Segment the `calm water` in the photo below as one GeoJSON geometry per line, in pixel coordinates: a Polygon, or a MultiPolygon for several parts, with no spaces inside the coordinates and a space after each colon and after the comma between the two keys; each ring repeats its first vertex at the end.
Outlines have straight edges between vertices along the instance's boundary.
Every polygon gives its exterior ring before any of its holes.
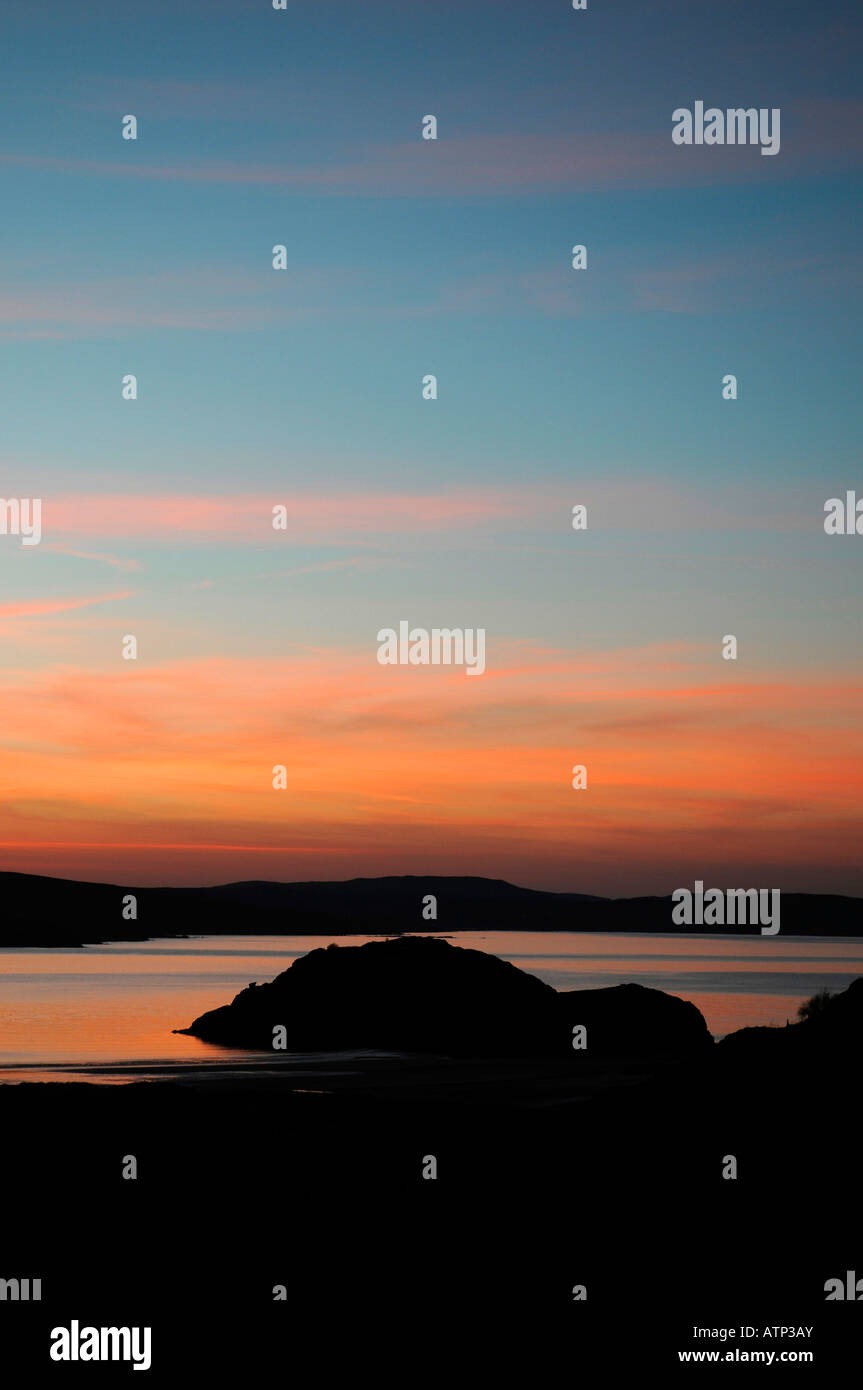
{"type": "MultiPolygon", "coordinates": [[[[0,1080],[37,1079],[56,1067],[118,1063],[216,1063],[259,1056],[172,1034],[206,1010],[226,1003],[251,981],[269,981],[300,955],[332,941],[357,945],[369,937],[209,937],[63,949],[0,950],[0,1080]]],[[[670,992],[697,1004],[715,1036],[749,1024],[781,1024],[794,1019],[799,1003],[820,988],[841,989],[863,971],[863,940],[794,937],[618,935],[573,933],[464,932],[451,939],[457,944],[495,953],[559,988],[598,987],[633,981],[670,992]]]]}

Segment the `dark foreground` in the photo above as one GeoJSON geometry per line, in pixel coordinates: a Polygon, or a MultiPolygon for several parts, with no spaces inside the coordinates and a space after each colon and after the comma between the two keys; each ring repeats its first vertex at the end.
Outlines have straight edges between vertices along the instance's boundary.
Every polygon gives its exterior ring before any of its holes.
{"type": "Polygon", "coordinates": [[[626,1373],[676,1373],[685,1350],[813,1352],[809,1383],[837,1384],[855,1374],[854,1344],[859,1350],[863,1302],[825,1301],[825,1281],[863,1270],[859,1189],[859,1069],[820,1057],[784,1065],[770,1048],[719,1049],[697,1060],[582,1062],[576,1082],[564,1062],[392,1062],[333,1081],[328,1094],[297,1093],[289,1074],[203,1081],[194,1074],[125,1086],[27,1084],[0,1088],[4,1204],[1,1277],[42,1278],[41,1303],[0,1303],[3,1368],[19,1357],[25,1374],[4,1383],[89,1381],[115,1385],[133,1375],[131,1364],[56,1364],[48,1358],[51,1328],[71,1323],[152,1327],[152,1366],[142,1384],[322,1385],[365,1380],[409,1386],[448,1379],[544,1386],[575,1381],[589,1369],[614,1383],[626,1373]],[[694,1328],[737,1328],[734,1339],[692,1338],[694,1328]],[[811,1337],[764,1336],[773,1327],[813,1328],[811,1337]],[[124,1156],[137,1156],[138,1180],[122,1179],[124,1156]],[[722,1180],[723,1161],[737,1157],[738,1179],[722,1180]],[[427,1155],[437,1158],[437,1180],[422,1178],[427,1155]],[[587,1301],[573,1301],[576,1285],[586,1286],[587,1301]],[[760,1334],[741,1340],[741,1325],[760,1334]]]}

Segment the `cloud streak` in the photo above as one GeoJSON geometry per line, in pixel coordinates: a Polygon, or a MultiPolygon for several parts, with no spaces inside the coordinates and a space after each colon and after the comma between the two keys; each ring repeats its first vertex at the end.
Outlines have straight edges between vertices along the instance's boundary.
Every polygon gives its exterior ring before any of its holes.
{"type": "Polygon", "coordinates": [[[65,612],[113,601],[126,599],[132,596],[132,591],[121,591],[109,594],[86,597],[52,598],[14,601],[0,605],[0,622],[12,619],[37,617],[65,612]]]}
{"type": "Polygon", "coordinates": [[[785,116],[781,157],[768,161],[758,158],[758,150],[749,146],[677,147],[671,142],[671,109],[667,126],[653,132],[578,130],[561,133],[457,133],[433,143],[416,140],[368,145],[349,162],[253,165],[237,162],[155,164],[134,159],[106,161],[37,155],[1,155],[0,164],[44,172],[98,178],[271,187],[297,193],[336,196],[458,197],[587,192],[620,189],[699,187],[813,176],[859,167],[863,159],[863,102],[822,100],[807,102],[785,116]]]}
{"type": "Polygon", "coordinates": [[[287,660],[190,660],[150,667],[8,673],[2,678],[5,867],[21,867],[54,853],[50,872],[80,874],[82,863],[100,865],[100,876],[133,879],[149,855],[167,843],[197,847],[193,858],[152,873],[189,880],[238,876],[269,851],[266,871],[294,878],[324,852],[335,873],[395,872],[413,855],[413,873],[432,863],[440,873],[461,866],[536,882],[553,863],[572,889],[667,892],[667,864],[686,875],[717,863],[717,845],[734,860],[737,879],[769,862],[789,885],[800,865],[817,860],[843,884],[863,886],[857,864],[863,784],[863,740],[859,728],[860,683],[841,679],[716,682],[714,658],[683,644],[577,655],[502,645],[489,650],[491,679],[471,681],[452,668],[380,668],[371,630],[368,651],[301,653],[287,660]],[[787,770],[798,765],[800,728],[806,728],[806,778],[790,785],[787,770]],[[570,767],[577,761],[589,766],[589,792],[572,791],[570,767]],[[272,767],[287,767],[288,792],[271,789],[272,767]]]}
{"type": "Polygon", "coordinates": [[[308,544],[358,536],[396,536],[515,520],[542,507],[540,497],[517,489],[472,489],[442,495],[340,492],[323,494],[281,492],[274,488],[271,493],[206,496],[190,494],[148,495],[61,494],[44,500],[43,530],[75,537],[107,537],[139,540],[232,538],[239,543],[277,543],[285,539],[308,544]],[[273,530],[273,508],[280,505],[287,509],[287,530],[273,530]]]}

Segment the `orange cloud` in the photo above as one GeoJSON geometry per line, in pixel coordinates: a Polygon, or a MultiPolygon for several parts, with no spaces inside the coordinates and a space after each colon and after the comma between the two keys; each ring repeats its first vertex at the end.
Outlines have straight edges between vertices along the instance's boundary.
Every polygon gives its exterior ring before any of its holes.
{"type": "Polygon", "coordinates": [[[7,675],[3,681],[4,867],[135,881],[215,881],[246,876],[305,877],[334,876],[390,872],[483,873],[598,892],[667,891],[676,884],[714,873],[783,887],[862,888],[858,861],[863,779],[863,742],[857,718],[861,689],[848,681],[718,684],[698,651],[678,648],[575,657],[514,650],[500,652],[502,674],[470,680],[459,669],[379,667],[372,651],[309,653],[288,661],[210,660],[90,672],[67,670],[7,675]],[[571,789],[571,766],[578,761],[588,766],[588,792],[571,789]],[[273,765],[287,768],[287,791],[272,790],[273,765]]]}

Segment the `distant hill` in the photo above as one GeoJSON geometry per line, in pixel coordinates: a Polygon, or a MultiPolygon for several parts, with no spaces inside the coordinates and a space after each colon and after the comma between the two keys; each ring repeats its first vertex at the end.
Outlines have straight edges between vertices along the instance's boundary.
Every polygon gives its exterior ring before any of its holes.
{"type": "MultiPolygon", "coordinates": [[[[502,880],[471,877],[402,876],[329,882],[287,883],[252,881],[197,888],[141,888],[0,872],[0,946],[55,946],[180,935],[235,934],[383,934],[435,930],[449,933],[467,930],[566,930],[570,931],[715,933],[722,928],[677,928],[671,921],[671,897],[609,898],[522,888],[502,880]],[[430,893],[438,899],[437,922],[423,921],[422,898],[430,893]],[[137,922],[123,920],[121,900],[131,893],[137,898],[137,922]]],[[[863,936],[863,899],[833,895],[781,894],[781,935],[863,936]]],[[[758,927],[750,927],[746,934],[759,935],[758,927]]]]}

